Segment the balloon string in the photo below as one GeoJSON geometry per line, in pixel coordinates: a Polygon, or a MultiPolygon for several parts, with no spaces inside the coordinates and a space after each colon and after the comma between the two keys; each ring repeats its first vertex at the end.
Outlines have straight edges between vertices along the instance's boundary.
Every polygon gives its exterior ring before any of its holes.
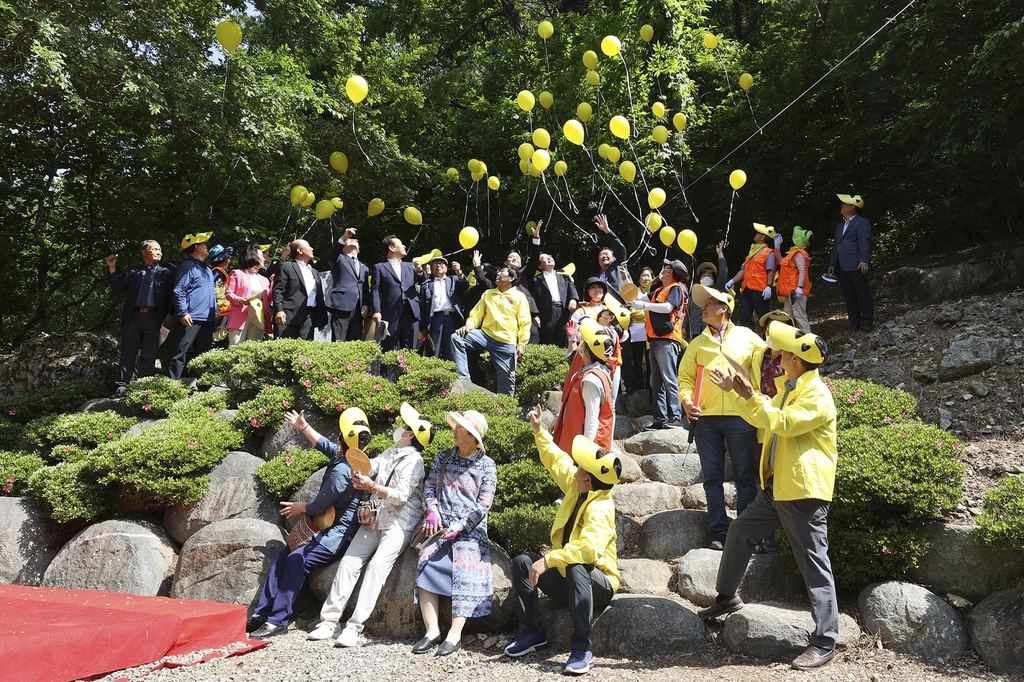
{"type": "Polygon", "coordinates": [[[373,164],[371,159],[362,147],[358,136],[356,132],[356,105],[353,103],[352,128],[352,133],[357,145],[357,146],[366,159],[368,165],[372,166],[373,164]]]}
{"type": "Polygon", "coordinates": [[[728,91],[731,92],[731,82],[729,76],[728,71],[725,66],[724,62],[720,57],[718,48],[715,48],[715,54],[716,60],[723,69],[725,76],[727,84],[728,91]]]}
{"type": "Polygon", "coordinates": [[[730,230],[731,224],[731,219],[733,212],[733,208],[735,199],[737,195],[737,191],[733,189],[727,220],[727,224],[724,241],[726,246],[728,246],[728,238],[730,230]]]}
{"type": "Polygon", "coordinates": [[[231,58],[230,53],[227,54],[225,65],[225,71],[224,80],[222,86],[222,98],[220,116],[221,120],[224,120],[224,115],[226,99],[226,87],[228,80],[231,58]]]}
{"type": "MultiPolygon", "coordinates": [[[[597,237],[585,229],[569,216],[565,212],[559,204],[551,195],[550,190],[542,173],[541,177],[548,195],[552,200],[552,206],[545,224],[549,224],[555,210],[557,209],[562,216],[575,228],[580,231],[583,235],[591,239],[593,243],[597,243],[597,237]]],[[[557,180],[556,182],[556,190],[557,188],[557,180]]]]}
{"type": "Polygon", "coordinates": [[[470,201],[470,191],[463,189],[466,196],[466,200],[464,210],[464,217],[462,222],[463,226],[467,226],[468,216],[468,212],[470,201]]]}
{"type": "Polygon", "coordinates": [[[545,82],[548,87],[551,88],[550,73],[550,66],[548,50],[547,42],[547,38],[542,38],[544,48],[546,67],[545,78],[545,82]]]}
{"type": "Polygon", "coordinates": [[[757,121],[750,97],[749,92],[745,90],[744,92],[751,112],[754,123],[758,128],[760,133],[763,134],[763,130],[757,121]]]}
{"type": "Polygon", "coordinates": [[[626,79],[627,91],[633,128],[633,136],[638,135],[635,113],[635,107],[632,96],[631,89],[630,77],[627,65],[620,50],[619,54],[621,63],[622,63],[626,79]]]}

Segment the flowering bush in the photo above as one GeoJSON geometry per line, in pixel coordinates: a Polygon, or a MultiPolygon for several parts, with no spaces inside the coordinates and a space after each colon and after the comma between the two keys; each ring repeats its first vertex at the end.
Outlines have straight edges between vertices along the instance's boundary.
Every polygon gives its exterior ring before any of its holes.
{"type": "Polygon", "coordinates": [[[256,476],[264,483],[270,494],[281,500],[286,500],[304,484],[313,473],[327,465],[328,459],[325,455],[314,449],[290,447],[271,460],[261,465],[256,472],[256,476]]]}
{"type": "Polygon", "coordinates": [[[1002,478],[995,487],[986,492],[983,505],[984,513],[976,519],[978,527],[974,532],[974,538],[981,543],[1000,550],[1020,551],[1024,546],[1024,479],[1019,475],[1010,475],[1002,478]]]}
{"type": "Polygon", "coordinates": [[[109,393],[109,388],[104,382],[94,379],[76,379],[64,382],[56,387],[42,390],[31,395],[0,400],[0,415],[13,422],[20,424],[25,424],[33,419],[44,415],[68,412],[76,410],[86,401],[105,396],[109,393]]]}
{"type": "Polygon", "coordinates": [[[261,436],[266,434],[269,429],[279,427],[282,422],[286,412],[295,408],[296,401],[293,391],[287,388],[276,386],[268,386],[260,391],[255,399],[238,404],[237,413],[233,421],[234,426],[247,434],[261,436]]]}
{"type": "Polygon", "coordinates": [[[38,455],[22,452],[0,450],[0,495],[7,496],[22,496],[26,491],[29,477],[38,469],[42,468],[45,464],[38,455]]]}
{"type": "Polygon", "coordinates": [[[308,387],[305,383],[307,396],[320,410],[329,415],[336,416],[349,407],[356,406],[364,411],[371,422],[385,422],[396,415],[403,400],[399,395],[396,385],[380,377],[364,371],[353,371],[347,375],[314,381],[309,381],[308,387]]]}
{"type": "Polygon", "coordinates": [[[852,379],[825,380],[833,392],[837,411],[837,429],[841,431],[862,426],[881,426],[914,419],[917,402],[914,396],[904,391],[883,386],[867,381],[852,379]]]}
{"type": "Polygon", "coordinates": [[[48,451],[56,445],[75,445],[93,447],[105,442],[116,440],[136,422],[135,418],[122,416],[113,411],[85,413],[71,413],[41,417],[30,422],[25,428],[25,437],[32,445],[41,450],[48,451]]]}
{"type": "Polygon", "coordinates": [[[173,403],[168,409],[168,416],[172,418],[204,418],[212,416],[223,410],[227,409],[227,397],[222,391],[208,391],[191,394],[187,397],[173,403]]]}
{"type": "Polygon", "coordinates": [[[129,384],[123,397],[123,404],[126,409],[137,416],[152,419],[156,419],[166,417],[171,406],[178,401],[187,398],[190,392],[180,381],[161,376],[152,376],[136,380],[129,384]]]}
{"type": "Polygon", "coordinates": [[[518,361],[516,369],[516,398],[524,408],[531,408],[539,402],[543,402],[542,394],[548,391],[557,390],[564,381],[569,365],[565,355],[565,349],[556,345],[541,345],[531,344],[526,346],[525,355],[518,361]]]}
{"type": "Polygon", "coordinates": [[[30,496],[37,501],[53,520],[62,523],[77,521],[87,522],[106,516],[113,510],[108,500],[107,489],[100,481],[92,461],[82,460],[43,467],[35,471],[30,478],[28,486],[30,496]]]}
{"type": "Polygon", "coordinates": [[[252,341],[242,343],[227,349],[212,350],[191,360],[188,367],[199,375],[198,385],[204,386],[223,385],[231,391],[234,403],[254,398],[266,385],[291,386],[297,381],[293,366],[294,358],[313,346],[343,346],[348,344],[320,344],[297,339],[277,339],[271,343],[252,341]]]}
{"type": "Polygon", "coordinates": [[[493,509],[498,510],[523,505],[549,504],[560,497],[561,492],[543,465],[537,459],[522,459],[516,461],[497,465],[497,474],[498,482],[493,509]]]}

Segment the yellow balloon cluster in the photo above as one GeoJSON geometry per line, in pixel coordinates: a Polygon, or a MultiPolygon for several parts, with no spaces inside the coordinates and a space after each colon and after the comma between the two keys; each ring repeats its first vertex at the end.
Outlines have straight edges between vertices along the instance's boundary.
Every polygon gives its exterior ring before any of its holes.
{"type": "Polygon", "coordinates": [[[300,205],[305,199],[308,193],[307,189],[303,186],[297,185],[290,190],[290,200],[293,205],[300,205]]]}
{"type": "Polygon", "coordinates": [[[346,82],[346,93],[349,98],[354,104],[358,104],[364,100],[368,94],[368,86],[366,80],[362,77],[358,75],[353,75],[348,78],[346,82]]]}
{"type": "Polygon", "coordinates": [[[242,40],[242,31],[240,25],[233,21],[229,20],[223,20],[217,24],[215,32],[218,43],[229,53],[234,51],[240,44],[242,40]]]}

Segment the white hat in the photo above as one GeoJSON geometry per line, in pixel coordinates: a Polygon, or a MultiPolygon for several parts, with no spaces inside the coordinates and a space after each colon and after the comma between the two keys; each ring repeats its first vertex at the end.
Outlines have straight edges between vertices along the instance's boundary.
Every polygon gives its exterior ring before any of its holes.
{"type": "Polygon", "coordinates": [[[463,412],[456,412],[452,411],[446,413],[446,420],[450,426],[454,429],[457,425],[461,426],[473,435],[479,445],[483,447],[483,439],[488,429],[488,425],[485,416],[481,413],[475,410],[467,410],[463,412]]]}

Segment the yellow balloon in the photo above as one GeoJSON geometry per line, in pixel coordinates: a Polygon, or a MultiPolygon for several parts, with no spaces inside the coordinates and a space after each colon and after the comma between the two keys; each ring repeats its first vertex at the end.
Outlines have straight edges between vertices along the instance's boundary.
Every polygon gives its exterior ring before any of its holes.
{"type": "Polygon", "coordinates": [[[640,32],[641,37],[644,41],[649,43],[653,39],[654,33],[654,28],[650,24],[646,24],[641,27],[640,32]]]}
{"type": "Polygon", "coordinates": [[[554,167],[554,171],[556,176],[560,177],[564,175],[567,171],[567,164],[564,160],[560,160],[555,163],[554,167]]]}
{"type": "Polygon", "coordinates": [[[479,172],[474,172],[476,173],[471,173],[471,178],[473,182],[478,182],[483,178],[484,174],[485,173],[479,172]]]}
{"type": "Polygon", "coordinates": [[[587,50],[583,55],[583,64],[589,69],[594,69],[598,62],[598,57],[596,53],[592,50],[587,50]]]}
{"type": "Polygon", "coordinates": [[[532,155],[535,150],[533,146],[529,143],[523,142],[518,148],[517,152],[520,159],[529,159],[532,155]]]}
{"type": "Polygon", "coordinates": [[[363,77],[356,75],[349,77],[346,83],[346,92],[351,101],[355,104],[358,104],[366,98],[368,94],[368,86],[366,81],[363,77]]]}
{"type": "Polygon", "coordinates": [[[715,50],[718,46],[718,39],[714,34],[708,33],[703,38],[703,43],[706,48],[710,50],[715,50]]]}
{"type": "Polygon", "coordinates": [[[315,211],[315,215],[318,220],[323,220],[329,218],[337,210],[331,200],[323,199],[316,204],[315,211]]]}
{"type": "Polygon", "coordinates": [[[621,47],[621,41],[615,36],[607,36],[601,40],[601,50],[606,56],[613,57],[619,54],[621,47]]]}
{"type": "Polygon", "coordinates": [[[344,205],[343,201],[339,198],[335,197],[331,199],[332,204],[334,205],[336,209],[341,209],[344,205]]]}
{"type": "Polygon", "coordinates": [[[656,232],[663,226],[663,219],[658,213],[650,213],[645,218],[644,222],[647,229],[652,233],[656,232]]]}
{"type": "Polygon", "coordinates": [[[538,23],[538,34],[541,38],[546,40],[552,36],[554,31],[553,24],[549,21],[545,20],[538,23]]]}
{"type": "Polygon", "coordinates": [[[548,148],[550,145],[550,135],[546,129],[542,128],[538,128],[533,131],[532,136],[533,143],[540,148],[548,148]]]}
{"type": "Polygon", "coordinates": [[[422,225],[422,216],[420,211],[414,207],[410,206],[405,209],[403,213],[404,220],[412,225],[422,225]]]}
{"type": "Polygon", "coordinates": [[[455,182],[459,181],[460,176],[459,171],[453,167],[449,167],[446,172],[446,176],[450,181],[455,182]]]}
{"type": "Polygon", "coordinates": [[[593,70],[589,70],[586,75],[586,79],[589,84],[593,86],[599,85],[601,80],[600,75],[597,71],[593,70]]]}
{"type": "Polygon", "coordinates": [[[535,96],[528,90],[521,90],[517,96],[517,104],[522,110],[527,112],[532,111],[535,105],[535,96]]]}
{"type": "Polygon", "coordinates": [[[678,236],[678,245],[683,251],[689,255],[693,255],[697,245],[697,236],[691,229],[683,229],[678,236]]]}
{"type": "Polygon", "coordinates": [[[673,124],[677,131],[682,131],[685,127],[687,122],[687,118],[685,114],[681,113],[676,113],[673,117],[673,124]]]}
{"type": "Polygon", "coordinates": [[[663,245],[667,247],[671,246],[675,242],[676,236],[675,229],[669,226],[664,226],[658,233],[659,238],[663,245]]]}
{"type": "Polygon", "coordinates": [[[240,44],[242,40],[242,31],[240,25],[233,21],[229,20],[223,20],[217,24],[215,31],[216,37],[220,45],[228,52],[233,52],[240,44]]]}
{"type": "Polygon", "coordinates": [[[628,121],[624,116],[616,115],[609,121],[609,129],[615,136],[621,139],[628,139],[630,135],[630,125],[628,121]]]}
{"type": "Polygon", "coordinates": [[[316,198],[315,194],[312,192],[308,192],[303,200],[300,205],[303,207],[307,207],[311,206],[314,202],[316,198]]]}
{"type": "Polygon", "coordinates": [[[608,159],[608,154],[610,147],[607,143],[603,143],[599,145],[598,152],[599,156],[604,159],[608,159]]]}
{"type": "Polygon", "coordinates": [[[528,170],[530,175],[535,178],[540,176],[542,171],[535,166],[532,162],[529,162],[528,170]]]}
{"type": "Polygon", "coordinates": [[[593,111],[591,105],[587,102],[581,102],[577,108],[577,117],[584,124],[588,122],[592,116],[593,111]]]}
{"type": "Polygon", "coordinates": [[[378,198],[374,198],[369,203],[367,209],[367,214],[371,217],[376,216],[383,212],[385,205],[382,199],[378,198]]]}
{"type": "Polygon", "coordinates": [[[633,183],[636,175],[637,170],[635,164],[628,160],[621,163],[619,169],[620,176],[629,183],[633,183]]]}
{"type": "Polygon", "coordinates": [[[496,176],[489,176],[487,183],[489,188],[494,191],[498,191],[500,188],[500,179],[496,176]]]}
{"type": "Polygon", "coordinates": [[[745,90],[749,90],[752,86],[754,82],[752,75],[748,73],[744,73],[740,75],[739,81],[740,87],[745,90]]]}
{"type": "Polygon", "coordinates": [[[486,174],[488,169],[486,163],[482,161],[478,161],[477,172],[482,174],[486,174]]]}
{"type": "Polygon", "coordinates": [[[655,209],[659,208],[665,203],[666,197],[665,191],[662,188],[656,187],[649,191],[648,202],[650,208],[655,209]]]}
{"type": "Polygon", "coordinates": [[[652,112],[655,117],[659,119],[665,117],[666,110],[664,104],[660,102],[656,102],[652,104],[652,112]]]}
{"type": "Polygon", "coordinates": [[[479,233],[474,227],[466,226],[459,232],[459,241],[461,246],[465,249],[471,249],[479,242],[479,233]]]}
{"type": "Polygon", "coordinates": [[[293,205],[299,205],[304,201],[308,192],[304,186],[296,185],[290,190],[290,200],[293,205]]]}
{"type": "Polygon", "coordinates": [[[349,162],[347,157],[343,152],[335,151],[330,156],[330,165],[337,171],[343,174],[347,173],[349,162]]]}
{"type": "Polygon", "coordinates": [[[529,173],[529,168],[530,164],[529,159],[520,159],[519,165],[521,172],[525,175],[529,173]]]}
{"type": "Polygon", "coordinates": [[[609,146],[607,153],[607,160],[614,164],[620,160],[621,156],[621,152],[618,147],[614,146],[609,146]]]}
{"type": "Polygon", "coordinates": [[[581,146],[583,145],[585,132],[583,124],[574,119],[569,119],[563,126],[563,133],[566,139],[576,145],[581,146]]]}
{"type": "Polygon", "coordinates": [[[729,180],[731,186],[735,191],[743,187],[747,179],[744,170],[736,169],[730,173],[729,180]]]}
{"type": "Polygon", "coordinates": [[[541,172],[547,169],[551,161],[550,155],[546,149],[537,149],[531,157],[532,164],[541,172]]]}
{"type": "Polygon", "coordinates": [[[480,165],[480,161],[474,158],[475,159],[470,159],[467,165],[468,170],[472,173],[476,173],[481,172],[480,165]]]}
{"type": "Polygon", "coordinates": [[[553,105],[553,95],[548,91],[542,91],[538,98],[541,105],[544,109],[550,109],[553,105]]]}
{"type": "Polygon", "coordinates": [[[658,125],[653,128],[652,133],[652,138],[659,144],[665,144],[667,141],[669,132],[666,127],[662,125],[658,125]]]}
{"type": "Polygon", "coordinates": [[[332,184],[325,192],[325,196],[328,198],[332,198],[337,197],[341,190],[337,185],[332,184]]]}

